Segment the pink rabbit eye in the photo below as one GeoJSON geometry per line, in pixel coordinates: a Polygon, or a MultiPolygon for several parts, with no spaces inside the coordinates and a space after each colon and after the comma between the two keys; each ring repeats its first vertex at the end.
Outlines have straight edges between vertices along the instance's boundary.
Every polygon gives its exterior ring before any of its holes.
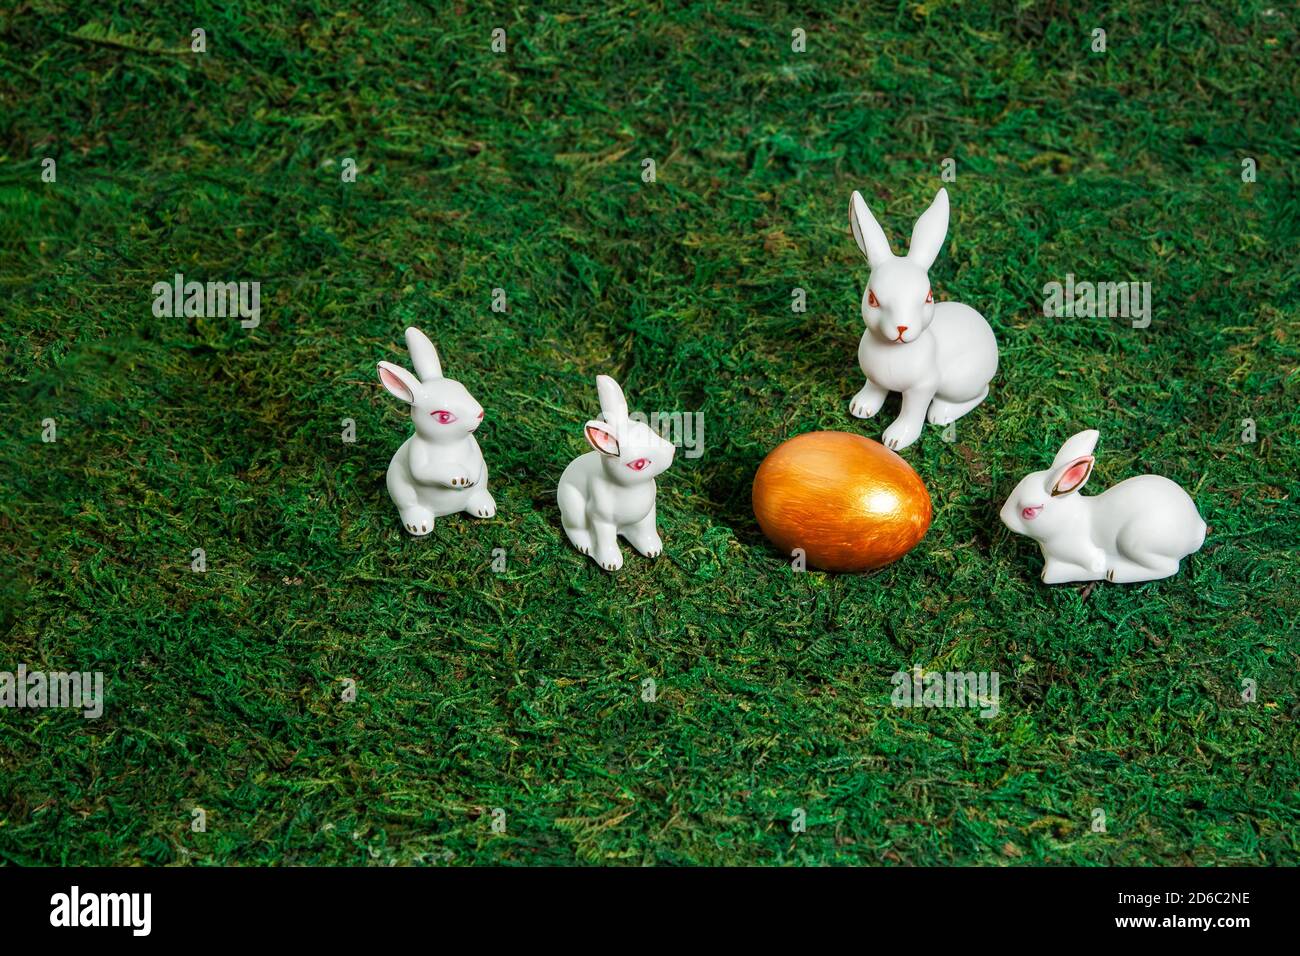
{"type": "Polygon", "coordinates": [[[457,421],[457,416],[446,410],[438,410],[431,413],[438,423],[445,425],[457,421]]]}
{"type": "Polygon", "coordinates": [[[933,293],[932,289],[927,292],[927,295],[925,301],[928,304],[933,304],[934,300],[933,293]]]}
{"type": "Polygon", "coordinates": [[[642,471],[650,464],[650,460],[643,457],[627,464],[627,466],[635,471],[642,471]]]}
{"type": "Polygon", "coordinates": [[[868,303],[870,307],[879,308],[880,304],[873,290],[869,289],[868,292],[868,303]]]}
{"type": "Polygon", "coordinates": [[[1021,512],[1022,518],[1025,520],[1031,520],[1037,517],[1039,513],[1043,510],[1043,506],[1032,506],[1023,508],[1021,512]]]}

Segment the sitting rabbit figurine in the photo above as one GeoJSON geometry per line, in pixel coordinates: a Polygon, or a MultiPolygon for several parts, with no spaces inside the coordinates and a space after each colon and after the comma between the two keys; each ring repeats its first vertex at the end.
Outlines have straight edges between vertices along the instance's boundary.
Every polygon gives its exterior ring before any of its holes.
{"type": "Polygon", "coordinates": [[[883,444],[896,451],[906,448],[920,436],[924,420],[943,427],[970,411],[988,395],[988,386],[998,367],[998,346],[988,322],[971,307],[950,301],[936,304],[927,274],[945,239],[949,220],[949,204],[946,189],[940,189],[931,207],[917,220],[906,256],[894,257],[885,235],[858,192],[851,194],[850,223],[855,240],[872,268],[861,307],[866,329],[859,343],[858,360],[867,382],[850,401],[850,414],[861,419],[876,415],[890,390],[903,393],[900,415],[883,433],[883,444]]]}
{"type": "Polygon", "coordinates": [[[1000,519],[1012,531],[1036,539],[1045,559],[1041,580],[1049,584],[1106,579],[1120,584],[1162,579],[1178,572],[1180,559],[1201,549],[1207,529],[1192,499],[1179,485],[1161,476],[1145,475],[1129,478],[1095,496],[1085,497],[1078,493],[1090,476],[1094,465],[1093,451],[1100,433],[1088,429],[1065,441],[1049,470],[1032,473],[1021,481],[1001,509],[1000,519]]]}
{"type": "Polygon", "coordinates": [[[422,537],[433,530],[435,518],[463,511],[478,517],[492,517],[496,511],[495,501],[488,490],[488,471],[473,433],[485,417],[483,409],[460,382],[444,378],[434,344],[419,330],[410,326],[404,334],[417,377],[401,367],[384,361],[377,364],[381,383],[394,396],[410,405],[415,432],[394,454],[387,472],[387,488],[405,529],[413,535],[422,537]]]}
{"type": "Polygon", "coordinates": [[[624,565],[616,535],[622,535],[639,553],[655,559],[664,547],[656,527],[656,476],[671,466],[676,447],[645,424],[629,419],[627,402],[617,381],[603,374],[596,379],[603,420],[587,421],[583,431],[594,450],[574,459],[563,472],[557,489],[557,501],[567,538],[583,554],[590,555],[600,567],[612,572],[624,565]]]}

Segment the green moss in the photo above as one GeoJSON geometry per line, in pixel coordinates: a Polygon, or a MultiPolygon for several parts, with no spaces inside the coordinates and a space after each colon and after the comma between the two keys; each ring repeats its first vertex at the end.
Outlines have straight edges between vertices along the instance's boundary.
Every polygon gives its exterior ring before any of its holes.
{"type": "Polygon", "coordinates": [[[65,710],[0,713],[0,859],[17,863],[1298,863],[1297,738],[1297,350],[1295,21],[1263,4],[995,9],[981,5],[636,8],[539,13],[500,3],[443,9],[383,2],[365,18],[310,4],[192,8],[164,1],[143,17],[48,3],[0,22],[0,237],[3,385],[0,667],[104,670],[108,710],[97,722],[65,710]],[[957,159],[950,238],[931,273],[939,297],[967,300],[989,316],[1004,351],[993,394],[945,444],[933,429],[907,455],[932,491],[935,525],[911,556],[872,575],[797,574],[758,535],[748,485],[762,455],[788,436],[819,427],[881,432],[849,417],[864,266],[847,233],[847,195],[860,187],[897,244],[938,187],[942,159],[957,159]],[[1041,587],[1037,548],[1001,529],[995,512],[1015,481],[1085,426],[1101,428],[1098,484],[1156,470],[1191,490],[1212,532],[1177,578],[1142,586],[1041,587]],[[659,487],[666,557],[605,576],[563,541],[552,491],[593,413],[597,372],[616,374],[636,407],[705,413],[705,455],[679,459],[659,487]],[[492,522],[448,517],[426,541],[403,536],[382,474],[409,426],[373,375],[377,359],[405,360],[401,331],[416,322],[489,412],[480,434],[501,512],[492,522]],[[891,708],[889,675],[912,666],[1000,672],[1001,714],[891,708]],[[195,278],[262,282],[262,322],[153,317],[151,285],[179,271],[195,278]],[[1042,317],[1042,285],[1065,278],[1152,283],[1153,322],[1042,317]],[[179,56],[194,25],[207,29],[208,54],[179,56]],[[58,160],[57,184],[39,180],[44,156],[58,160]],[[508,53],[491,53],[492,28],[507,29],[508,53]],[[808,313],[791,312],[791,288],[807,290],[808,313]],[[339,181],[343,157],[357,159],[357,182],[339,181]],[[1107,53],[1089,51],[1094,27],[1107,29],[1107,53]],[[1258,182],[1240,181],[1245,156],[1258,160],[1258,182]],[[790,52],[793,28],[807,30],[807,53],[790,52]],[[41,442],[42,419],[57,420],[58,442],[41,442]],[[191,549],[202,547],[209,571],[191,573],[191,549]],[[491,312],[492,289],[506,289],[508,311],[491,312]],[[642,158],[656,159],[657,182],[641,181],[642,158]],[[356,421],[357,443],[341,442],[342,418],[356,421]],[[1243,418],[1256,421],[1258,441],[1240,442],[1243,418]]]}

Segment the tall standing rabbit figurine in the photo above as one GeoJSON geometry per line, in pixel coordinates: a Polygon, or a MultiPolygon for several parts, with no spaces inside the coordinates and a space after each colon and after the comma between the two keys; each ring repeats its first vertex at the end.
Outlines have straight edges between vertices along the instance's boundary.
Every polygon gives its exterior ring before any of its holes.
{"type": "Polygon", "coordinates": [[[676,447],[645,424],[630,419],[624,395],[616,380],[602,374],[596,378],[602,418],[586,422],[584,433],[594,450],[574,459],[566,468],[558,484],[557,501],[564,530],[571,543],[608,572],[621,569],[624,560],[616,538],[621,534],[640,554],[655,559],[664,547],[656,527],[656,477],[671,465],[676,447]]]}
{"type": "Polygon", "coordinates": [[[405,529],[416,537],[432,532],[435,518],[461,512],[480,517],[492,517],[496,511],[495,501],[488,490],[488,470],[473,434],[484,418],[484,411],[461,383],[443,377],[436,349],[420,330],[410,326],[405,333],[407,346],[418,378],[402,367],[386,362],[377,363],[380,381],[393,396],[410,405],[415,432],[394,454],[387,472],[387,488],[405,529]]]}
{"type": "Polygon", "coordinates": [[[940,189],[931,207],[917,220],[906,256],[894,257],[885,235],[858,192],[851,194],[850,221],[854,238],[872,268],[861,307],[866,328],[859,345],[858,360],[867,382],[850,401],[850,414],[861,419],[876,415],[891,390],[903,393],[900,415],[883,433],[883,444],[896,451],[906,448],[920,436],[925,421],[944,427],[976,407],[988,394],[988,386],[998,367],[998,345],[988,322],[971,307],[956,302],[935,303],[928,275],[946,236],[949,219],[949,200],[945,189],[940,189]]]}
{"type": "Polygon", "coordinates": [[[1011,531],[1036,539],[1045,559],[1041,580],[1048,584],[1100,580],[1128,583],[1157,580],[1177,573],[1181,559],[1201,548],[1207,529],[1192,499],[1177,483],[1157,475],[1143,475],[1127,479],[1093,497],[1078,494],[1092,473],[1095,461],[1093,452],[1100,433],[1087,429],[1066,440],[1049,469],[1030,474],[1019,483],[1002,508],[1000,518],[1011,531]]]}

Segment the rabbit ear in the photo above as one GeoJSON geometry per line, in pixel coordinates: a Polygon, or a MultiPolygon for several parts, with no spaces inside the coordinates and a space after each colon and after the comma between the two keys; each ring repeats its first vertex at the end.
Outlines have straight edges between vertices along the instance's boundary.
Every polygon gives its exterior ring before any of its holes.
{"type": "Polygon", "coordinates": [[[907,258],[927,270],[935,261],[945,239],[949,221],[949,201],[946,189],[941,188],[931,205],[916,222],[912,235],[907,258]]]}
{"type": "Polygon", "coordinates": [[[1054,497],[1076,492],[1084,486],[1092,473],[1095,462],[1093,454],[1099,435],[1098,430],[1088,430],[1074,435],[1063,444],[1047,474],[1046,484],[1049,492],[1054,497]]]}
{"type": "Polygon", "coordinates": [[[414,404],[423,394],[423,390],[418,380],[409,372],[405,369],[388,362],[378,362],[378,371],[381,382],[390,393],[407,404],[414,404]]]}
{"type": "Polygon", "coordinates": [[[443,378],[439,359],[435,348],[427,336],[417,328],[409,327],[405,331],[405,337],[409,353],[416,372],[420,380],[425,381],[443,378]]]}
{"type": "Polygon", "coordinates": [[[598,375],[597,380],[598,393],[601,409],[606,422],[617,427],[628,419],[628,407],[622,389],[614,379],[605,375],[598,375]]]}
{"type": "Polygon", "coordinates": [[[859,191],[854,191],[851,196],[850,209],[850,224],[857,245],[873,268],[893,257],[887,238],[865,203],[859,191]]]}
{"type": "Polygon", "coordinates": [[[1099,430],[1090,429],[1075,434],[1064,442],[1054,459],[1051,470],[1055,471],[1063,465],[1081,457],[1092,455],[1099,437],[1099,430]]]}
{"type": "Polygon", "coordinates": [[[618,440],[609,423],[593,420],[586,423],[584,430],[587,439],[595,450],[607,456],[616,457],[620,454],[620,448],[618,440]]]}

